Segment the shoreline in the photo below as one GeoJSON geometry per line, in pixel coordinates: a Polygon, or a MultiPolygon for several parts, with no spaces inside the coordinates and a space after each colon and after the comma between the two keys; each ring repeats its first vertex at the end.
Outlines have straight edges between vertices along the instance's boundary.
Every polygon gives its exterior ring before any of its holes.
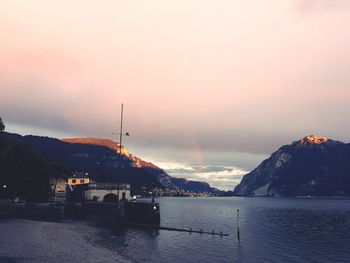
{"type": "Polygon", "coordinates": [[[119,253],[117,248],[112,250],[99,246],[94,237],[98,235],[99,229],[86,221],[68,221],[56,222],[38,221],[14,218],[12,219],[0,219],[0,262],[55,262],[59,263],[68,261],[73,262],[131,262],[130,260],[119,253]]]}

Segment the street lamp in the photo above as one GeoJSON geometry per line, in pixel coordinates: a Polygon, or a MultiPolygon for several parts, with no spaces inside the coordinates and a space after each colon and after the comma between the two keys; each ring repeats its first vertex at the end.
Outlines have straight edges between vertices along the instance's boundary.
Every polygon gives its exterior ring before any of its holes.
{"type": "Polygon", "coordinates": [[[7,186],[5,183],[2,187],[3,189],[3,196],[5,199],[5,194],[7,186]]]}

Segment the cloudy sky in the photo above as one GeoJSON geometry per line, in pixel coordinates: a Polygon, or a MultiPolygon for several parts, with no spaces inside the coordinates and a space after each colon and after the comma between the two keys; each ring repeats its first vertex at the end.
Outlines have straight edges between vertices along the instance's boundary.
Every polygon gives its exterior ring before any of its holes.
{"type": "Polygon", "coordinates": [[[232,189],[244,174],[254,168],[280,146],[301,138],[309,134],[325,135],[334,139],[350,142],[350,47],[350,0],[198,0],[94,1],[0,0],[0,115],[6,123],[8,131],[23,134],[34,134],[58,137],[94,137],[113,138],[111,132],[118,130],[121,101],[125,104],[125,126],[132,135],[124,142],[129,151],[166,169],[171,175],[206,181],[222,189],[232,189]]]}

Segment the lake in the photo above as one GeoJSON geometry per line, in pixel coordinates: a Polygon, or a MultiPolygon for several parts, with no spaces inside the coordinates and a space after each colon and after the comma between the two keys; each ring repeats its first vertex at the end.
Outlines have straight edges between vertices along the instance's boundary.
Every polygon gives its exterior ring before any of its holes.
{"type": "Polygon", "coordinates": [[[170,227],[200,229],[217,232],[222,231],[230,235],[221,237],[204,234],[178,232],[122,228],[101,231],[97,240],[99,245],[112,250],[116,249],[122,254],[134,262],[277,262],[350,262],[350,199],[312,198],[242,198],[238,197],[226,198],[175,198],[165,197],[157,200],[161,207],[161,225],[170,227]],[[236,209],[240,210],[239,226],[240,230],[240,240],[238,240],[236,232],[236,209]]]}

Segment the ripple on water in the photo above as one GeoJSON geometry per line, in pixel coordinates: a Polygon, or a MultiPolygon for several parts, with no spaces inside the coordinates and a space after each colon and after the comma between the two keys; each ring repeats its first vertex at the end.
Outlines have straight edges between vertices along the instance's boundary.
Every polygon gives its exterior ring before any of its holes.
{"type": "Polygon", "coordinates": [[[183,228],[188,228],[221,231],[229,233],[230,237],[225,237],[177,232],[134,229],[113,229],[115,238],[110,238],[111,232],[101,236],[100,244],[111,249],[117,249],[136,262],[167,262],[171,263],[184,262],[281,262],[350,262],[350,256],[348,250],[350,246],[350,200],[318,199],[286,199],[264,198],[160,198],[162,225],[183,228]],[[239,243],[236,236],[236,209],[240,209],[240,228],[241,238],[239,243]]]}

